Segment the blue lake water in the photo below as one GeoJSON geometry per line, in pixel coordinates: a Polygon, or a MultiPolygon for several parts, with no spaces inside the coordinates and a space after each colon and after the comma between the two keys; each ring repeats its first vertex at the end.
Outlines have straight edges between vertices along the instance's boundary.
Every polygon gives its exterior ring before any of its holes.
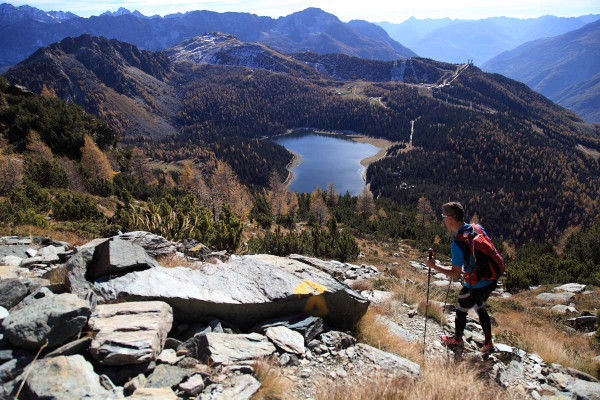
{"type": "Polygon", "coordinates": [[[338,193],[342,194],[348,191],[353,195],[358,195],[365,185],[362,176],[365,169],[359,162],[363,159],[375,155],[380,149],[370,144],[356,142],[347,137],[340,135],[323,135],[308,131],[299,131],[272,139],[277,143],[294,152],[302,157],[302,162],[292,170],[294,178],[289,188],[290,192],[313,192],[318,184],[324,191],[329,182],[333,182],[338,193]]]}

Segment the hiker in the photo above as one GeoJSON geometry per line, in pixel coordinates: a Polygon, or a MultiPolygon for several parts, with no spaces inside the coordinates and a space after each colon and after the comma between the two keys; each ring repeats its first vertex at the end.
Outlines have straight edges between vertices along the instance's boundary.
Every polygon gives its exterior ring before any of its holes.
{"type": "Polygon", "coordinates": [[[461,204],[457,202],[449,202],[442,206],[443,220],[448,230],[457,233],[456,237],[451,246],[451,267],[446,267],[435,264],[435,256],[427,261],[427,266],[454,279],[464,278],[463,287],[458,296],[458,303],[456,307],[455,332],[454,337],[442,336],[442,340],[449,346],[461,346],[464,342],[462,337],[465,327],[468,310],[473,307],[477,313],[485,336],[484,346],[480,349],[484,353],[490,352],[494,350],[492,338],[490,317],[485,307],[485,303],[493,290],[497,287],[497,280],[504,271],[504,261],[481,226],[464,222],[464,210],[461,204]]]}

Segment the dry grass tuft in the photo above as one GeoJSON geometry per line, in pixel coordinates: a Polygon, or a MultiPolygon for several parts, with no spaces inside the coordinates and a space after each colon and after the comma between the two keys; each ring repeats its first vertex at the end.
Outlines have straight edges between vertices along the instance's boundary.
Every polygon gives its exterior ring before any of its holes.
{"type": "Polygon", "coordinates": [[[426,311],[428,316],[436,321],[441,324],[445,324],[445,316],[442,311],[442,307],[435,303],[433,303],[430,298],[429,306],[427,307],[426,299],[423,299],[419,302],[417,310],[421,315],[425,315],[426,311]]]}
{"type": "Polygon", "coordinates": [[[404,281],[391,286],[391,291],[394,295],[393,298],[404,303],[411,305],[418,304],[424,296],[423,291],[415,284],[404,281]]]}
{"type": "Polygon", "coordinates": [[[571,367],[598,376],[598,371],[593,360],[596,355],[590,338],[579,335],[566,334],[538,316],[516,311],[509,311],[502,313],[497,313],[495,317],[499,323],[501,331],[498,340],[504,339],[527,351],[537,353],[548,363],[557,363],[567,367],[571,367]]]}
{"type": "Polygon", "coordinates": [[[414,380],[403,378],[387,378],[382,375],[375,375],[366,378],[360,383],[339,383],[334,385],[328,384],[319,385],[316,397],[317,400],[344,400],[350,398],[354,400],[419,400],[440,399],[487,400],[502,400],[511,398],[508,393],[493,383],[484,380],[478,377],[478,368],[465,362],[457,364],[448,364],[443,361],[430,362],[422,367],[422,374],[421,378],[414,380]]]}
{"type": "Polygon", "coordinates": [[[38,236],[49,237],[55,240],[67,242],[75,246],[80,246],[90,241],[96,237],[90,234],[85,234],[67,231],[56,230],[49,228],[37,227],[29,225],[22,225],[11,228],[8,234],[18,236],[38,236]]]}
{"type": "Polygon", "coordinates": [[[191,269],[202,269],[202,263],[197,261],[192,261],[185,257],[181,257],[174,254],[171,255],[158,257],[157,262],[162,266],[166,268],[184,267],[191,269]]]}
{"type": "Polygon", "coordinates": [[[261,385],[260,389],[258,391],[252,398],[252,400],[273,400],[282,399],[288,393],[291,386],[291,381],[283,376],[282,369],[277,366],[277,361],[272,357],[261,357],[255,361],[253,365],[255,374],[261,385]]]}
{"type": "Polygon", "coordinates": [[[410,343],[397,336],[391,334],[387,326],[377,318],[378,314],[376,310],[371,307],[358,323],[358,340],[369,345],[380,349],[384,351],[390,352],[406,358],[418,363],[423,362],[423,350],[422,343],[410,343]]]}

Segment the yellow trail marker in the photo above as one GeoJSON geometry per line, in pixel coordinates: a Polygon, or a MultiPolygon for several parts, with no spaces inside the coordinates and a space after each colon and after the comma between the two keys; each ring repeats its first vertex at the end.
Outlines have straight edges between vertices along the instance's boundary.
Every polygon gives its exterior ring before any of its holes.
{"type": "Polygon", "coordinates": [[[304,310],[308,315],[321,317],[328,314],[328,310],[325,299],[322,293],[329,291],[325,286],[309,281],[304,281],[294,289],[294,294],[312,294],[313,296],[309,297],[305,305],[304,310]]]}

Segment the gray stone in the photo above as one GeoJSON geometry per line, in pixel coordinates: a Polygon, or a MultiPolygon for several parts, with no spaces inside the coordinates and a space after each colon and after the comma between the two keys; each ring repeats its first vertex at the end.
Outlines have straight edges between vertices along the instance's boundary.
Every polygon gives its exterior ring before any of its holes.
{"type": "Polygon", "coordinates": [[[361,292],[361,295],[370,301],[374,305],[380,305],[388,301],[393,297],[393,293],[385,291],[375,290],[365,290],[361,292]]]}
{"type": "Polygon", "coordinates": [[[385,370],[392,372],[411,378],[420,378],[421,370],[419,365],[409,360],[394,354],[385,352],[376,348],[370,346],[363,343],[360,343],[355,346],[356,351],[360,353],[364,359],[368,360],[373,364],[385,370]]]}
{"type": "Polygon", "coordinates": [[[46,355],[46,358],[61,356],[69,356],[77,354],[81,354],[85,352],[89,347],[92,341],[92,337],[85,337],[66,344],[46,355]]]}
{"type": "Polygon", "coordinates": [[[119,239],[126,240],[136,244],[144,248],[149,255],[153,257],[166,256],[173,255],[176,251],[176,244],[168,240],[163,237],[149,232],[141,231],[135,231],[122,234],[118,236],[119,239]]]}
{"type": "Polygon", "coordinates": [[[165,387],[159,388],[141,388],[136,390],[132,396],[128,397],[128,399],[137,400],[177,400],[178,398],[171,388],[165,387]]]}
{"type": "Polygon", "coordinates": [[[256,333],[244,334],[207,333],[207,334],[198,335],[181,345],[177,351],[186,350],[188,356],[193,357],[204,362],[208,361],[212,364],[235,363],[242,361],[270,355],[276,351],[275,346],[264,336],[256,333]]]}
{"type": "Polygon", "coordinates": [[[83,248],[72,256],[65,265],[67,273],[66,281],[68,290],[90,304],[90,308],[94,310],[97,304],[97,295],[93,292],[92,287],[85,277],[87,271],[87,267],[93,258],[94,252],[94,248],[83,248]]]}
{"type": "Polygon", "coordinates": [[[12,279],[4,279],[0,280],[0,306],[5,308],[9,310],[16,305],[27,296],[28,290],[24,283],[18,278],[14,278],[12,279]]]}
{"type": "Polygon", "coordinates": [[[183,342],[179,340],[172,338],[167,338],[165,342],[164,349],[171,349],[176,350],[183,342]]]}
{"type": "Polygon", "coordinates": [[[323,331],[323,318],[307,316],[304,314],[298,314],[298,315],[272,319],[262,322],[254,326],[250,331],[264,334],[267,328],[278,326],[284,326],[290,329],[301,333],[304,337],[305,343],[309,343],[311,341],[323,331]]]}
{"type": "Polygon", "coordinates": [[[508,365],[499,375],[498,381],[505,387],[509,387],[515,385],[523,376],[524,369],[523,364],[515,360],[511,360],[508,365]]]}
{"type": "Polygon", "coordinates": [[[166,364],[159,364],[149,377],[145,385],[148,388],[156,388],[167,387],[176,388],[190,373],[189,371],[179,367],[166,364]]]}
{"type": "Polygon", "coordinates": [[[99,305],[90,319],[89,326],[95,335],[90,347],[90,354],[100,363],[106,365],[116,365],[137,364],[155,360],[162,350],[168,333],[171,329],[173,317],[171,307],[164,302],[155,301],[151,302],[135,302],[115,304],[99,305]]]}
{"type": "Polygon", "coordinates": [[[0,306],[0,323],[7,317],[9,316],[9,312],[4,307],[0,306]]]}
{"type": "Polygon", "coordinates": [[[220,321],[218,320],[212,320],[209,324],[210,331],[216,333],[224,333],[223,328],[220,321]]]}
{"type": "Polygon", "coordinates": [[[32,248],[30,248],[25,251],[25,252],[28,257],[34,257],[37,255],[38,251],[32,248]]]}
{"type": "Polygon", "coordinates": [[[0,264],[2,265],[14,267],[18,267],[22,264],[23,258],[13,255],[7,255],[1,258],[0,260],[0,264]]]}
{"type": "Polygon", "coordinates": [[[451,284],[446,280],[440,280],[432,282],[431,281],[431,285],[436,287],[441,288],[447,289],[450,284],[451,289],[455,290],[459,290],[462,288],[462,284],[459,282],[455,282],[454,280],[451,284]]]}
{"type": "Polygon", "coordinates": [[[376,318],[377,321],[385,325],[388,329],[389,333],[405,341],[410,342],[415,342],[419,339],[413,333],[381,315],[377,315],[376,318]]]}
{"type": "Polygon", "coordinates": [[[582,284],[574,283],[569,283],[561,286],[559,286],[553,289],[555,291],[564,291],[574,293],[580,293],[586,290],[586,285],[582,284]]]}
{"type": "Polygon", "coordinates": [[[33,355],[23,350],[17,349],[7,349],[3,350],[0,350],[0,383],[12,380],[18,375],[19,375],[26,366],[30,364],[33,359],[33,355]]]}
{"type": "Polygon", "coordinates": [[[550,310],[551,312],[561,315],[565,315],[568,313],[576,313],[577,311],[575,307],[559,304],[552,306],[550,310]]]}
{"type": "Polygon", "coordinates": [[[147,379],[145,375],[144,374],[140,374],[128,381],[124,386],[124,391],[126,395],[130,395],[134,393],[137,389],[142,388],[144,387],[147,381],[147,379]]]}
{"type": "Polygon", "coordinates": [[[87,267],[86,279],[90,281],[94,281],[99,278],[112,274],[121,274],[132,271],[137,271],[156,267],[160,265],[140,246],[132,242],[115,237],[98,245],[95,249],[93,259],[87,267]]]}
{"type": "Polygon", "coordinates": [[[157,358],[157,362],[167,364],[174,365],[176,364],[184,358],[183,356],[177,356],[176,351],[173,349],[164,349],[159,355],[157,358]]]}
{"type": "Polygon", "coordinates": [[[323,317],[333,323],[352,328],[367,310],[369,302],[357,293],[325,273],[303,263],[286,258],[268,255],[243,256],[222,265],[207,265],[201,270],[191,270],[183,267],[167,268],[158,267],[143,271],[135,272],[104,282],[96,282],[95,287],[106,300],[114,300],[125,296],[132,300],[161,299],[173,307],[177,318],[184,320],[197,320],[207,315],[211,315],[223,321],[227,321],[243,329],[248,329],[261,320],[286,315],[294,315],[302,312],[323,317]]]}
{"type": "Polygon", "coordinates": [[[596,316],[590,315],[588,316],[581,316],[573,318],[567,319],[565,322],[574,328],[580,330],[593,329],[596,322],[596,316]]]}
{"type": "Polygon", "coordinates": [[[565,304],[571,302],[575,298],[575,294],[568,292],[561,292],[559,293],[542,293],[537,295],[535,299],[549,303],[556,303],[565,304]]]}
{"type": "Polygon", "coordinates": [[[567,387],[567,390],[575,394],[578,400],[579,399],[600,400],[600,383],[587,381],[573,378],[569,383],[567,387]]]}
{"type": "Polygon", "coordinates": [[[567,370],[568,374],[578,379],[580,379],[586,381],[600,383],[596,378],[586,373],[573,368],[567,367],[567,370]]]}
{"type": "Polygon", "coordinates": [[[357,343],[357,340],[352,336],[342,332],[334,331],[328,331],[330,332],[323,333],[320,338],[321,342],[330,348],[339,349],[344,349],[348,347],[352,346],[357,343]]]}
{"type": "Polygon", "coordinates": [[[43,287],[37,293],[45,293],[44,290],[50,293],[38,299],[35,292],[23,300],[2,323],[7,339],[15,346],[31,350],[37,350],[47,341],[50,348],[60,345],[77,334],[86,324],[91,312],[88,303],[71,294],[54,295],[43,287]]]}
{"type": "Polygon", "coordinates": [[[30,244],[22,244],[18,245],[0,245],[0,260],[5,260],[5,257],[10,256],[15,256],[23,259],[28,257],[26,253],[30,248],[30,244]]]}
{"type": "Polygon", "coordinates": [[[305,349],[303,335],[284,326],[278,326],[276,327],[272,327],[267,329],[265,334],[275,345],[285,352],[297,354],[304,354],[305,349]]]}
{"type": "Polygon", "coordinates": [[[215,400],[249,400],[259,389],[261,385],[260,382],[250,375],[240,375],[230,379],[230,387],[226,388],[222,393],[213,398],[215,400]]]}
{"type": "Polygon", "coordinates": [[[94,371],[91,364],[80,355],[73,356],[62,356],[36,361],[26,381],[24,391],[30,399],[66,400],[79,399],[83,398],[90,399],[111,399],[116,398],[114,394],[102,387],[99,377],[94,371]]]}
{"type": "Polygon", "coordinates": [[[190,376],[187,380],[179,385],[179,389],[191,396],[195,396],[202,392],[205,386],[202,374],[195,374],[190,376]]]}

